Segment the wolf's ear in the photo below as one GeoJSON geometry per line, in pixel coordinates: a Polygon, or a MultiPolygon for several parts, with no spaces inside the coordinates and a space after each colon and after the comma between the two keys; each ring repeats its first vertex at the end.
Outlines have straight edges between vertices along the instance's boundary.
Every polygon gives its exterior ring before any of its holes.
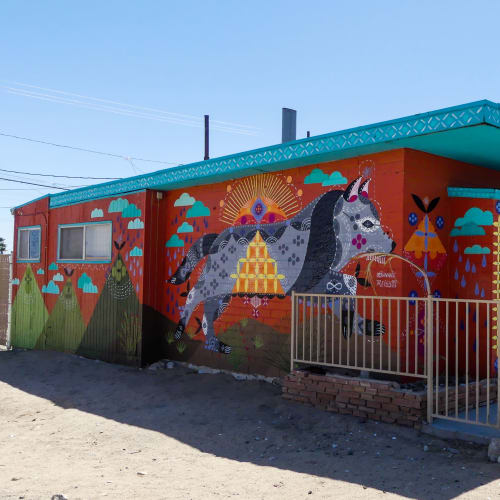
{"type": "Polygon", "coordinates": [[[358,194],[359,188],[363,177],[359,177],[349,184],[349,185],[346,189],[343,196],[346,201],[349,202],[354,202],[358,198],[358,194]]]}
{"type": "Polygon", "coordinates": [[[371,181],[371,179],[369,178],[360,185],[358,192],[359,195],[368,198],[369,194],[368,193],[369,185],[371,181]]]}

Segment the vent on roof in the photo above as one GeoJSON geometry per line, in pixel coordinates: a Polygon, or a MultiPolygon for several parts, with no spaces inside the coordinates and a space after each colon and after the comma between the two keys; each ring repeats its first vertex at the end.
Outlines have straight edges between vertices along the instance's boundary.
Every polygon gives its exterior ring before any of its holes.
{"type": "Polygon", "coordinates": [[[291,109],[287,108],[282,108],[282,143],[296,140],[296,117],[297,113],[296,110],[291,109]]]}

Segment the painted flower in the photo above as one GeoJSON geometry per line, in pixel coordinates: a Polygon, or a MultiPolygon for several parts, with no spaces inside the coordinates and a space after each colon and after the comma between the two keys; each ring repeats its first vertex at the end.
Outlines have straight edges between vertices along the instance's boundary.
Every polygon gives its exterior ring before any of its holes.
{"type": "Polygon", "coordinates": [[[416,213],[412,212],[408,215],[408,221],[411,226],[412,226],[416,225],[418,221],[418,217],[416,213]]]}
{"type": "Polygon", "coordinates": [[[352,245],[356,246],[358,248],[356,249],[361,249],[361,247],[365,245],[367,242],[366,238],[362,237],[362,235],[358,233],[357,237],[352,239],[352,245]]]}
{"type": "Polygon", "coordinates": [[[436,227],[439,229],[443,229],[445,222],[443,217],[442,216],[438,216],[436,219],[436,227]]]}

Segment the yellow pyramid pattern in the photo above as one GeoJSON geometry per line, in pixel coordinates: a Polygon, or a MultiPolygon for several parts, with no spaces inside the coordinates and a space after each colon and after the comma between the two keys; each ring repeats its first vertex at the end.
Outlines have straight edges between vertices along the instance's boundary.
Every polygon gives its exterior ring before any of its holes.
{"type": "Polygon", "coordinates": [[[285,294],[279,280],[284,279],[285,275],[277,273],[277,264],[275,259],[270,258],[266,243],[263,240],[258,230],[256,234],[249,244],[246,253],[246,257],[239,259],[237,266],[237,273],[229,275],[233,278],[237,279],[232,293],[254,293],[285,294]]]}

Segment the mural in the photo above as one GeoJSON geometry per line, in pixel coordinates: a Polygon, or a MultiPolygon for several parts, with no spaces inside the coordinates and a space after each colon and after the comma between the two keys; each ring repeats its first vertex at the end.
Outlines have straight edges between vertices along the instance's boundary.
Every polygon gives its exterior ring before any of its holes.
{"type": "Polygon", "coordinates": [[[25,272],[18,289],[12,307],[12,345],[18,347],[31,349],[34,348],[47,320],[48,312],[34,274],[31,265],[27,264],[25,272]]]}
{"type": "MultiPolygon", "coordinates": [[[[234,224],[220,233],[207,233],[192,245],[179,267],[168,281],[177,286],[188,281],[199,262],[206,257],[202,272],[188,293],[175,333],[176,340],[181,338],[197,306],[203,304],[203,317],[196,320],[205,337],[205,349],[230,354],[232,347],[216,337],[214,323],[224,312],[233,297],[264,298],[284,297],[293,291],[352,295],[356,293],[358,283],[355,275],[346,274],[341,271],[351,259],[362,253],[371,251],[392,252],[396,244],[382,229],[378,210],[369,198],[370,179],[364,180],[360,177],[352,182],[345,190],[332,190],[320,196],[299,211],[301,205],[292,194],[292,188],[268,175],[248,178],[234,194],[223,202],[222,221],[234,224]]],[[[351,332],[346,332],[348,315],[344,314],[344,335],[373,331],[371,321],[350,311],[351,332]]],[[[375,321],[374,329],[376,336],[384,333],[384,326],[375,321]]],[[[197,206],[196,200],[190,210],[197,206]]]]}

